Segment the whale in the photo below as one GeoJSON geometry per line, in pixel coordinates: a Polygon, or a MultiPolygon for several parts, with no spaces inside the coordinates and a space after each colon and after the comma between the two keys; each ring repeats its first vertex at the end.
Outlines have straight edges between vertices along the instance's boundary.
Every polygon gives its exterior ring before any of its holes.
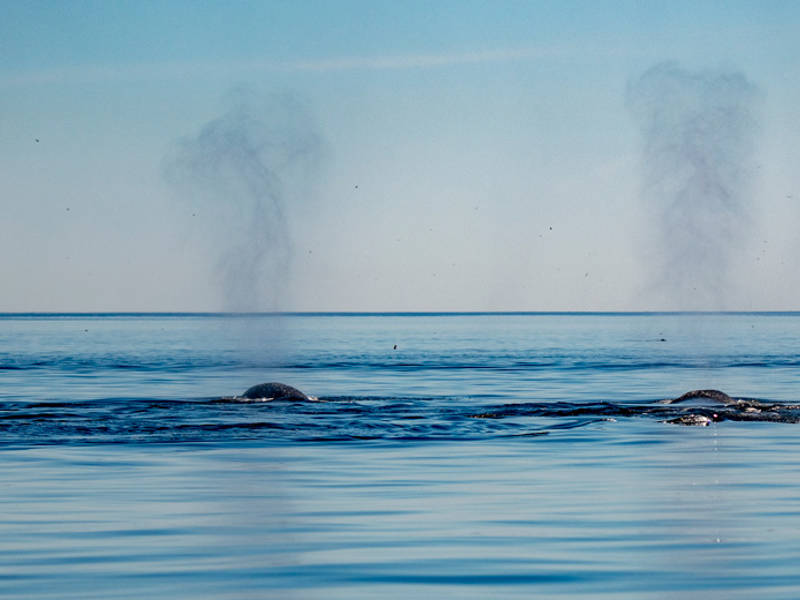
{"type": "MultiPolygon", "coordinates": [[[[724,392],[713,389],[699,389],[687,392],[676,398],[661,401],[662,404],[678,404],[691,399],[707,399],[727,407],[733,407],[748,411],[768,409],[778,407],[777,403],[766,402],[753,398],[746,398],[732,397],[724,392]]],[[[786,407],[792,408],[788,404],[786,407]]]]}
{"type": "Polygon", "coordinates": [[[665,400],[661,402],[664,404],[677,404],[691,399],[700,398],[709,399],[719,403],[727,405],[740,403],[740,401],[719,390],[711,389],[699,389],[687,392],[676,398],[665,400]]]}
{"type": "Polygon", "coordinates": [[[796,411],[800,410],[800,404],[790,404],[766,401],[753,398],[732,397],[721,391],[713,389],[700,389],[687,392],[675,398],[660,401],[660,404],[675,405],[694,399],[704,399],[712,401],[711,405],[704,405],[700,403],[682,408],[683,413],[664,422],[673,424],[706,426],[713,422],[724,420],[749,420],[787,422],[800,422],[796,411]]]}
{"type": "Polygon", "coordinates": [[[241,398],[254,400],[287,401],[313,401],[317,398],[308,395],[298,389],[286,384],[275,382],[257,384],[249,388],[242,394],[241,398]]]}

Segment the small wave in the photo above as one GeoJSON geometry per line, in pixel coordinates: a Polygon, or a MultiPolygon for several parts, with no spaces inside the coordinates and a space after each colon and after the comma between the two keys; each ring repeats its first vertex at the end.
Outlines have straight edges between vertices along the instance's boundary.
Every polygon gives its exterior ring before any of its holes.
{"type": "Polygon", "coordinates": [[[398,373],[443,372],[523,373],[555,370],[565,372],[629,372],[670,369],[675,370],[689,370],[715,368],[768,369],[795,368],[800,366],[800,357],[793,354],[753,355],[743,354],[719,354],[707,356],[689,356],[638,354],[609,356],[586,353],[554,352],[527,353],[522,351],[495,354],[487,359],[485,353],[477,351],[430,356],[418,353],[409,353],[401,355],[373,353],[340,356],[318,355],[299,361],[291,358],[279,360],[275,358],[260,360],[248,355],[234,353],[218,354],[195,354],[187,352],[128,353],[122,352],[71,354],[56,352],[25,354],[0,353],[0,371],[54,371],[75,374],[95,373],[100,371],[156,373],[163,372],[172,374],[209,370],[258,370],[271,369],[305,371],[361,371],[398,373]]]}
{"type": "Polygon", "coordinates": [[[258,430],[263,429],[276,430],[285,429],[285,425],[269,422],[245,422],[243,423],[203,423],[181,424],[174,426],[161,426],[159,430],[186,430],[212,432],[220,432],[240,429],[247,430],[258,430]]]}
{"type": "Polygon", "coordinates": [[[293,370],[347,371],[351,370],[380,371],[404,373],[427,372],[456,372],[460,371],[506,373],[518,373],[556,370],[564,372],[627,372],[669,370],[726,369],[770,369],[793,368],[800,366],[800,358],[783,356],[751,358],[715,356],[707,357],[673,358],[661,360],[644,360],[638,357],[593,360],[568,356],[544,359],[522,359],[495,357],[489,360],[482,356],[460,359],[450,357],[427,360],[400,360],[380,358],[326,361],[291,362],[273,365],[276,369],[293,370]]]}

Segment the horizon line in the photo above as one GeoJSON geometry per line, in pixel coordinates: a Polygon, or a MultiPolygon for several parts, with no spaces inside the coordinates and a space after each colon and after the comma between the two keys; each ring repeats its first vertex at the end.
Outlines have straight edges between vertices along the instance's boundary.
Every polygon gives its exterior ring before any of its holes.
{"type": "Polygon", "coordinates": [[[323,310],[297,311],[0,311],[0,318],[13,317],[140,317],[183,317],[252,317],[273,316],[277,317],[328,316],[506,316],[554,316],[607,315],[611,316],[686,315],[800,315],[800,309],[791,309],[759,310],[748,310],[432,310],[408,311],[398,310],[384,311],[362,310],[329,311],[323,310]]]}

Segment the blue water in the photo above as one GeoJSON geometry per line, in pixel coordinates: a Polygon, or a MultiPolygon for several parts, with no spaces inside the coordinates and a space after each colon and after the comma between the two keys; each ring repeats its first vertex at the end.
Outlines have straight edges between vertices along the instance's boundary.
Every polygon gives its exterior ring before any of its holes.
{"type": "Polygon", "coordinates": [[[800,397],[798,393],[800,314],[732,314],[294,315],[1,315],[0,324],[0,598],[677,598],[800,598],[800,397]],[[247,387],[265,381],[283,381],[319,398],[313,403],[248,401],[239,397],[247,387]],[[672,404],[663,402],[690,390],[714,388],[746,400],[725,404],[703,396],[672,404]]]}

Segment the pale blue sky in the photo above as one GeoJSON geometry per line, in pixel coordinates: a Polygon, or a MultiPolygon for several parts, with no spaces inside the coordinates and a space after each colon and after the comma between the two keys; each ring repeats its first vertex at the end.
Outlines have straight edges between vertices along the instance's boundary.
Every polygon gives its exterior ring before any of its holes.
{"type": "Polygon", "coordinates": [[[220,278],[220,263],[247,231],[245,209],[221,220],[164,179],[164,161],[179,143],[228,110],[232,90],[242,86],[260,95],[287,94],[301,103],[320,141],[318,160],[307,171],[285,174],[282,200],[293,249],[287,275],[245,306],[255,309],[344,310],[584,310],[685,308],[693,303],[655,301],[647,292],[648,206],[641,196],[640,132],[625,104],[626,85],[657,62],[673,59],[688,69],[721,68],[739,70],[760,89],[751,235],[737,261],[726,309],[793,309],[800,298],[798,140],[800,133],[799,5],[792,2],[97,2],[4,2],[0,24],[0,200],[3,210],[0,311],[211,310],[231,308],[220,278]]]}

